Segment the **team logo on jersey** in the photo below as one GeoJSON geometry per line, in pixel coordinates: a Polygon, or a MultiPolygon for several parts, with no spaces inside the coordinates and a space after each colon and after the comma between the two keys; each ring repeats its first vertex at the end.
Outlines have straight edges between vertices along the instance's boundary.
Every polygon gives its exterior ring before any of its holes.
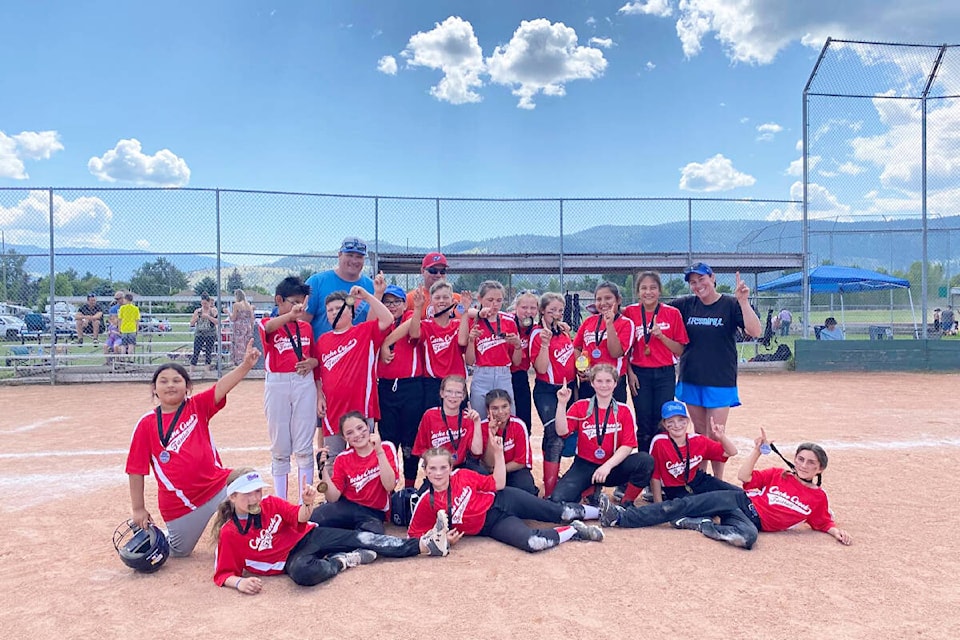
{"type": "Polygon", "coordinates": [[[688,326],[703,326],[724,327],[723,318],[701,317],[690,317],[687,321],[688,326]]]}
{"type": "Polygon", "coordinates": [[[811,508],[796,496],[783,491],[777,486],[771,486],[767,491],[767,495],[768,503],[772,506],[779,506],[787,508],[797,512],[805,516],[809,516],[812,512],[811,508]]]}
{"type": "Polygon", "coordinates": [[[198,419],[195,413],[185,421],[180,423],[173,434],[166,448],[166,450],[178,453],[186,440],[198,424],[198,419]]]}
{"type": "MultiPolygon", "coordinates": [[[[431,435],[431,447],[439,447],[451,443],[450,437],[445,430],[444,432],[436,432],[431,435]]],[[[461,427],[458,431],[450,429],[450,431],[458,440],[461,439],[467,435],[466,429],[461,427]]]]}
{"type": "Polygon", "coordinates": [[[462,490],[460,494],[453,499],[453,506],[451,512],[451,524],[456,523],[463,524],[463,517],[473,492],[471,486],[465,486],[462,490]]]}
{"type": "MultiPolygon", "coordinates": [[[[674,479],[678,478],[684,474],[686,469],[686,460],[677,462],[671,461],[666,462],[666,470],[674,479]]],[[[700,455],[695,455],[690,457],[689,464],[689,468],[694,469],[703,462],[703,457],[700,455]]]]}
{"type": "MultiPolygon", "coordinates": [[[[635,335],[637,340],[641,340],[644,336],[644,329],[642,325],[638,325],[635,330],[635,335]]],[[[667,332],[671,327],[670,322],[658,322],[657,325],[663,332],[667,332]]]]}
{"type": "Polygon", "coordinates": [[[451,334],[446,336],[434,336],[430,338],[431,347],[434,353],[438,354],[442,351],[446,350],[450,345],[455,335],[451,334]]]}
{"type": "Polygon", "coordinates": [[[335,350],[322,355],[321,360],[324,367],[329,371],[358,344],[358,340],[356,338],[352,338],[348,343],[341,345],[335,350]]]}
{"type": "Polygon", "coordinates": [[[559,349],[554,350],[553,354],[554,358],[561,366],[565,366],[574,353],[574,348],[572,343],[568,343],[559,349]]]}
{"type": "Polygon", "coordinates": [[[280,514],[274,514],[267,527],[263,528],[257,537],[249,541],[250,548],[256,551],[268,550],[273,548],[273,544],[272,540],[273,536],[279,529],[282,522],[282,518],[280,514]]]}
{"type": "Polygon", "coordinates": [[[362,471],[359,475],[349,477],[348,481],[355,491],[359,492],[369,483],[380,477],[380,471],[379,466],[374,466],[362,471]]]}
{"type": "MultiPolygon", "coordinates": [[[[278,354],[282,354],[293,349],[292,343],[289,337],[285,335],[280,331],[274,333],[273,346],[277,350],[278,354]]],[[[310,341],[309,337],[304,336],[300,342],[304,352],[309,351],[310,341]]]]}
{"type": "MultiPolygon", "coordinates": [[[[591,422],[585,420],[581,428],[585,436],[589,439],[596,440],[597,426],[591,422]]],[[[607,425],[605,434],[608,435],[621,431],[621,426],[619,422],[615,422],[607,425]]]]}
{"type": "Polygon", "coordinates": [[[505,339],[498,336],[493,336],[479,337],[476,343],[476,350],[478,354],[482,354],[495,347],[506,343],[505,339]]]}

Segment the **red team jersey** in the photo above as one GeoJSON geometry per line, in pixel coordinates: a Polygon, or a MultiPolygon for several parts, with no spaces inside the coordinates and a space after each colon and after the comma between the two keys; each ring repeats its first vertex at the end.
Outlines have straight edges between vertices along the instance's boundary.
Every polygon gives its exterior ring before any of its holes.
{"type": "MultiPolygon", "coordinates": [[[[165,521],[171,521],[188,514],[214,498],[225,485],[230,470],[223,467],[209,428],[209,419],[225,406],[226,398],[215,404],[215,386],[196,395],[187,397],[177,425],[173,428],[166,448],[161,444],[155,411],[145,414],[134,429],[125,469],[126,474],[147,476],[152,468],[158,484],[158,502],[160,513],[165,521]],[[169,461],[161,462],[168,455],[169,461]]],[[[165,434],[170,429],[175,413],[161,414],[165,434]]]]}
{"type": "Polygon", "coordinates": [[[498,335],[498,331],[506,334],[518,332],[516,323],[510,315],[500,312],[497,318],[484,320],[480,318],[475,319],[470,322],[470,327],[479,326],[480,334],[475,343],[476,365],[489,367],[498,366],[512,366],[512,358],[514,347],[503,338],[498,335]]]}
{"type": "Polygon", "coordinates": [[[809,487],[803,484],[792,474],[781,468],[770,468],[753,472],[750,481],[743,484],[744,489],[755,507],[762,523],[762,530],[769,532],[785,530],[806,522],[814,529],[825,532],[835,526],[826,493],[818,487],[809,487]]]}
{"type": "MultiPolygon", "coordinates": [[[[546,373],[536,372],[536,379],[555,385],[562,385],[564,380],[572,383],[576,378],[574,351],[573,343],[566,331],[559,334],[552,336],[549,345],[549,361],[550,365],[546,373]]],[[[545,330],[542,326],[534,329],[530,339],[530,361],[534,362],[538,356],[542,347],[540,335],[545,330]]]]}
{"type": "MultiPolygon", "coordinates": [[[[292,342],[297,340],[297,331],[299,327],[299,341],[304,359],[312,357],[319,359],[319,354],[316,343],[313,338],[313,333],[311,325],[304,321],[290,322],[273,332],[267,333],[265,327],[270,318],[264,318],[259,321],[258,326],[264,351],[265,371],[273,373],[288,373],[295,372],[298,359],[292,342]]],[[[319,366],[313,370],[314,379],[318,379],[320,375],[319,366]]]]}
{"type": "MultiPolygon", "coordinates": [[[[501,435],[503,439],[503,451],[505,463],[516,462],[527,468],[532,468],[532,454],[527,427],[521,419],[512,415],[501,435]]],[[[480,426],[484,451],[486,449],[489,439],[489,420],[483,420],[480,426]]]]}
{"type": "Polygon", "coordinates": [[[350,411],[358,411],[367,418],[380,418],[375,364],[379,347],[386,338],[375,319],[352,327],[342,332],[331,331],[324,334],[317,341],[320,364],[317,368],[320,372],[323,390],[327,405],[324,420],[324,436],[332,436],[339,433],[339,417],[350,411]]]}
{"type": "MultiPolygon", "coordinates": [[[[334,461],[332,480],[345,499],[357,504],[386,512],[389,507],[389,496],[380,479],[380,468],[376,452],[372,451],[366,456],[360,457],[354,449],[350,448],[339,454],[334,461]]],[[[396,449],[392,443],[384,442],[380,445],[386,455],[388,463],[398,477],[399,472],[396,449]]]]}
{"type": "Polygon", "coordinates": [[[295,545],[317,525],[312,522],[299,523],[299,506],[293,505],[275,496],[269,495],[260,500],[262,528],[250,527],[246,534],[242,534],[232,520],[228,520],[222,527],[216,552],[214,582],[221,587],[230,576],[242,576],[244,571],[260,575],[275,575],[283,573],[288,555],[295,545]]]}
{"type": "Polygon", "coordinates": [[[533,333],[537,325],[535,324],[525,328],[521,327],[517,323],[519,335],[521,343],[521,349],[522,355],[519,365],[511,365],[511,372],[526,371],[530,369],[532,362],[530,356],[530,344],[533,333]]]}
{"type": "Polygon", "coordinates": [[[467,535],[475,535],[482,530],[486,516],[496,497],[496,483],[493,476],[482,475],[468,469],[454,469],[450,476],[449,484],[452,506],[448,511],[447,490],[439,491],[425,492],[417,503],[408,530],[408,537],[418,538],[435,526],[437,512],[446,510],[450,513],[449,527],[467,535]]]}
{"type": "Polygon", "coordinates": [[[475,427],[474,422],[464,417],[458,426],[458,416],[448,416],[443,413],[442,407],[435,407],[427,410],[422,417],[413,446],[412,453],[416,456],[420,456],[429,449],[435,447],[443,447],[455,455],[454,466],[460,466],[470,454],[470,446],[473,436],[475,427]]]}
{"type": "Polygon", "coordinates": [[[652,478],[659,480],[665,487],[682,487],[685,483],[686,460],[689,446],[689,481],[694,478],[702,462],[707,461],[715,461],[726,462],[728,458],[724,452],[722,444],[707,437],[694,433],[687,434],[688,444],[678,445],[680,457],[671,442],[670,435],[661,433],[653,437],[650,448],[650,453],[655,463],[652,478]]]}
{"type": "MultiPolygon", "coordinates": [[[[423,376],[423,358],[418,347],[418,341],[407,336],[401,339],[392,346],[394,356],[390,363],[385,364],[381,359],[377,358],[377,377],[384,379],[405,379],[423,376]]],[[[405,312],[401,320],[406,321],[412,316],[412,312],[405,312]]],[[[391,326],[386,330],[386,335],[393,331],[396,326],[391,326]]]]}
{"type": "Polygon", "coordinates": [[[421,335],[420,342],[424,359],[424,370],[426,377],[441,379],[449,375],[458,375],[466,377],[466,369],[464,359],[464,350],[458,343],[458,334],[460,319],[451,319],[447,327],[442,327],[431,319],[426,319],[421,324],[421,335]]]}
{"type": "Polygon", "coordinates": [[[637,443],[635,422],[627,406],[621,403],[611,400],[611,407],[616,406],[616,410],[610,410],[602,446],[605,454],[602,458],[597,458],[597,418],[602,428],[608,409],[598,409],[599,414],[596,419],[592,412],[588,415],[593,399],[576,401],[567,411],[567,421],[570,431],[577,434],[577,456],[595,464],[604,464],[620,446],[636,447],[637,443]]]}
{"type": "MultiPolygon", "coordinates": [[[[653,368],[674,365],[675,357],[662,341],[652,336],[647,344],[644,340],[643,313],[641,309],[642,304],[633,304],[623,309],[623,315],[634,323],[634,330],[633,347],[631,352],[630,363],[642,368],[653,368]],[[646,345],[650,350],[650,355],[645,354],[646,345]]],[[[679,311],[674,307],[665,304],[661,304],[655,320],[664,336],[684,345],[690,343],[683,319],[679,311]]],[[[647,326],[653,321],[652,314],[646,314],[647,326]]]]}
{"type": "MultiPolygon", "coordinates": [[[[626,374],[627,358],[623,356],[616,358],[612,357],[607,346],[606,330],[602,315],[596,314],[587,318],[581,325],[573,341],[574,347],[580,350],[589,358],[591,366],[601,363],[608,363],[615,367],[621,377],[626,374]],[[597,328],[600,324],[600,337],[599,344],[597,347],[597,328]],[[600,356],[594,356],[593,352],[596,347],[600,350],[600,356]]],[[[633,321],[621,314],[614,321],[614,328],[626,355],[632,346],[635,331],[633,321]]]]}

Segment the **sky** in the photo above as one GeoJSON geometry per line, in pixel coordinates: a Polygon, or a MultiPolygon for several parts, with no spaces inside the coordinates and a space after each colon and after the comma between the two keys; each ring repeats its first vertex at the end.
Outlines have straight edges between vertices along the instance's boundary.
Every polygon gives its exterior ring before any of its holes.
{"type": "MultiPolygon", "coordinates": [[[[351,194],[441,197],[692,197],[796,199],[801,195],[802,92],[826,37],[935,44],[956,42],[960,33],[960,4],[929,0],[706,0],[438,2],[354,1],[57,2],[41,1],[0,4],[0,187],[204,187],[351,194]]],[[[811,198],[823,215],[852,216],[911,208],[917,200],[916,163],[904,165],[905,147],[889,136],[919,127],[915,106],[865,99],[856,114],[820,118],[838,152],[820,157],[811,198]]],[[[55,202],[63,242],[83,246],[160,247],[160,239],[129,223],[132,201],[70,191],[55,202]]],[[[8,241],[44,243],[46,194],[0,192],[0,221],[8,241]]],[[[960,164],[960,149],[951,149],[935,177],[949,196],[960,164]]],[[[785,205],[763,214],[772,221],[798,217],[796,206],[785,205]]],[[[944,103],[943,132],[960,122],[960,110],[944,103]]],[[[178,206],[187,215],[203,197],[184,195],[178,206]]],[[[255,214],[238,214],[237,241],[255,214]]]]}

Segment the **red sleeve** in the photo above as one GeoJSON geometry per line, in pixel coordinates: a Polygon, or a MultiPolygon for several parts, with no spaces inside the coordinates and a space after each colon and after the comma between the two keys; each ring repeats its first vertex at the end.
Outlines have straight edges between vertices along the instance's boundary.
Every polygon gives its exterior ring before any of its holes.
{"type": "Polygon", "coordinates": [[[666,441],[660,440],[653,442],[650,452],[654,460],[654,466],[652,474],[652,478],[662,482],[662,473],[661,469],[664,465],[665,461],[662,451],[662,444],[666,441]]]}
{"type": "Polygon", "coordinates": [[[195,410],[198,415],[205,415],[208,420],[225,407],[227,398],[225,394],[219,403],[215,403],[215,393],[216,385],[214,385],[196,395],[191,396],[191,402],[195,404],[195,410]]]}
{"type": "Polygon", "coordinates": [[[528,350],[531,366],[533,366],[533,364],[539,354],[542,344],[540,337],[541,332],[543,331],[543,327],[536,327],[531,334],[529,340],[528,350]]]}
{"type": "Polygon", "coordinates": [[[635,326],[632,320],[625,316],[621,316],[622,321],[619,327],[615,326],[615,329],[624,351],[625,354],[632,348],[635,335],[635,326]]]}
{"type": "Polygon", "coordinates": [[[149,430],[150,426],[148,421],[152,418],[156,422],[151,413],[140,420],[133,433],[126,463],[125,472],[129,474],[146,476],[150,474],[151,469],[150,464],[151,456],[149,438],[151,433],[149,430]]]}
{"type": "Polygon", "coordinates": [[[242,577],[245,564],[245,558],[242,552],[243,548],[243,541],[237,533],[228,529],[232,524],[228,521],[221,530],[215,558],[215,573],[213,579],[216,584],[222,587],[225,581],[231,576],[242,577]]]}
{"type": "Polygon", "coordinates": [[[467,479],[478,491],[496,492],[496,481],[493,475],[483,475],[463,468],[459,473],[467,473],[470,475],[467,479]]]}
{"type": "Polygon", "coordinates": [[[408,536],[412,538],[418,538],[435,526],[437,513],[431,505],[426,491],[417,502],[408,529],[408,536]]]}
{"type": "Polygon", "coordinates": [[[618,403],[618,420],[621,426],[621,438],[617,446],[627,446],[631,448],[636,448],[638,444],[636,433],[636,425],[633,416],[626,404],[618,403]]]}
{"type": "Polygon", "coordinates": [[[412,451],[413,455],[417,456],[421,455],[430,448],[430,429],[429,424],[430,416],[434,411],[428,410],[421,419],[413,446],[412,451]]]}
{"type": "Polygon", "coordinates": [[[766,486],[770,480],[782,474],[785,470],[781,468],[767,468],[769,469],[755,470],[752,472],[750,480],[742,484],[745,490],[757,489],[766,486]]]}
{"type": "Polygon", "coordinates": [[[582,350],[584,346],[584,336],[589,318],[581,324],[579,328],[573,341],[574,349],[582,350]]]}
{"type": "Polygon", "coordinates": [[[380,444],[385,453],[388,460],[388,462],[396,477],[399,478],[400,476],[397,451],[394,444],[391,442],[387,441],[380,444]]]}
{"type": "Polygon", "coordinates": [[[567,419],[569,435],[577,433],[585,417],[586,408],[588,405],[588,400],[579,400],[567,409],[567,419]]]}
{"type": "Polygon", "coordinates": [[[511,426],[515,429],[514,442],[515,440],[514,451],[514,462],[521,462],[528,468],[532,468],[532,454],[528,431],[521,419],[516,422],[511,422],[511,426]]]}
{"type": "Polygon", "coordinates": [[[672,306],[673,312],[671,319],[671,327],[667,337],[668,337],[681,344],[689,344],[689,338],[683,318],[680,312],[672,306]]]}
{"type": "Polygon", "coordinates": [[[331,477],[332,482],[342,494],[348,482],[348,475],[346,469],[346,462],[343,456],[352,455],[348,451],[340,454],[334,459],[333,470],[331,477]]]}
{"type": "Polygon", "coordinates": [[[813,529],[824,532],[835,526],[835,523],[828,505],[828,500],[826,494],[821,491],[822,495],[822,500],[817,501],[810,515],[807,520],[808,523],[813,529]]]}
{"type": "Polygon", "coordinates": [[[720,442],[713,440],[706,436],[701,436],[701,439],[705,442],[703,443],[704,451],[704,459],[707,460],[726,462],[728,458],[724,451],[723,446],[720,442]]]}

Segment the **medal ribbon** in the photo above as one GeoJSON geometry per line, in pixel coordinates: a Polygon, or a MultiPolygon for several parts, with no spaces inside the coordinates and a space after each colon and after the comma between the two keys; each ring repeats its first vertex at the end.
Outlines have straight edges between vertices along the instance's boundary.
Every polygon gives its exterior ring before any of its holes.
{"type": "Polygon", "coordinates": [[[241,525],[240,519],[236,513],[233,513],[232,520],[237,528],[237,529],[241,535],[246,535],[252,525],[258,529],[262,528],[262,523],[260,514],[249,514],[243,525],[241,525]]]}
{"type": "Polygon", "coordinates": [[[603,419],[602,428],[599,419],[599,414],[600,408],[597,404],[594,408],[594,412],[596,433],[597,446],[602,449],[603,443],[607,428],[610,416],[617,402],[611,399],[611,403],[607,408],[603,419]]]}
{"type": "Polygon", "coordinates": [[[496,332],[494,332],[493,327],[491,323],[488,318],[482,318],[483,321],[488,329],[494,337],[504,337],[501,328],[501,322],[500,315],[498,312],[496,315],[496,332]]]}
{"type": "MultiPolygon", "coordinates": [[[[456,306],[455,302],[446,308],[434,313],[432,318],[438,318],[452,311],[456,306]]],[[[450,317],[452,318],[455,316],[451,315],[450,317]]]]}
{"type": "Polygon", "coordinates": [[[170,440],[182,413],[185,407],[186,401],[184,400],[180,405],[174,415],[169,428],[165,433],[163,428],[162,413],[159,405],[156,409],[156,413],[158,429],[158,436],[163,447],[166,448],[170,440]]]}
{"type": "Polygon", "coordinates": [[[299,323],[294,323],[296,335],[296,341],[287,324],[283,325],[283,329],[287,335],[293,349],[299,362],[304,360],[302,346],[302,340],[299,325],[299,323]]]}
{"type": "MultiPolygon", "coordinates": [[[[690,466],[690,456],[689,439],[687,435],[685,435],[685,442],[686,452],[684,478],[684,487],[689,493],[693,493],[693,489],[689,486],[690,466]]],[[[679,459],[683,461],[684,457],[681,453],[680,449],[672,437],[668,437],[675,450],[679,459]]]]}
{"type": "MultiPolygon", "coordinates": [[[[448,478],[448,486],[446,491],[447,495],[447,504],[446,509],[448,517],[448,523],[451,528],[453,524],[452,513],[452,488],[450,480],[448,478]]],[[[429,490],[429,498],[431,509],[435,511],[434,489],[431,483],[429,490]]]]}
{"type": "Polygon", "coordinates": [[[641,304],[641,315],[644,332],[643,337],[644,343],[648,345],[652,337],[651,331],[656,321],[656,319],[661,307],[660,303],[658,302],[653,312],[649,325],[647,324],[645,307],[641,304]]]}
{"type": "Polygon", "coordinates": [[[456,440],[454,440],[453,434],[448,424],[446,415],[441,407],[441,415],[442,415],[447,434],[451,444],[454,448],[454,455],[456,456],[459,451],[459,445],[462,438],[461,433],[462,433],[463,411],[459,411],[457,418],[457,432],[458,436],[456,440]]]}

